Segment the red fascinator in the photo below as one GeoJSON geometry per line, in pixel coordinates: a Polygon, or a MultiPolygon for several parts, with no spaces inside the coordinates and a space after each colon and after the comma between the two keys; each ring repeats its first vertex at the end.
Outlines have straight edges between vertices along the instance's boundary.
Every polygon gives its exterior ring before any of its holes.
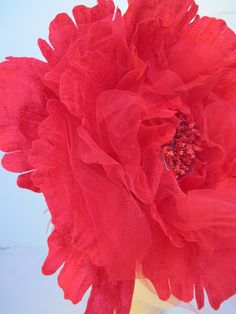
{"type": "Polygon", "coordinates": [[[110,0],[100,0],[94,8],[79,5],[73,9],[75,24],[67,14],[59,14],[50,24],[49,44],[40,38],[39,43],[45,62],[30,58],[10,58],[0,64],[0,149],[6,153],[1,163],[7,170],[19,173],[18,186],[43,193],[49,209],[54,229],[48,240],[49,254],[43,266],[43,274],[50,275],[62,266],[58,280],[66,298],[75,303],[80,301],[88,288],[92,287],[85,314],[128,314],[131,306],[135,278],[146,278],[152,283],[160,299],[166,300],[172,295],[181,301],[188,302],[195,298],[200,310],[204,305],[204,290],[212,307],[217,310],[221,303],[236,292],[236,43],[236,34],[221,20],[197,15],[198,7],[193,0],[130,0],[127,12],[123,16],[110,0]]]}

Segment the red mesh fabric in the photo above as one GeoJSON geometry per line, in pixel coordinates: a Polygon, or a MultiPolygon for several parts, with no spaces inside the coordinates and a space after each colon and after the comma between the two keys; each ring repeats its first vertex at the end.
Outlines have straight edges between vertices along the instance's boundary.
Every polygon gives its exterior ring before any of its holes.
{"type": "MultiPolygon", "coordinates": [[[[73,10],[76,25],[67,14],[59,14],[50,25],[49,44],[43,40],[38,41],[46,62],[24,58],[11,58],[0,64],[0,148],[7,153],[2,160],[2,165],[8,170],[21,173],[18,180],[19,186],[43,193],[51,214],[54,229],[48,241],[49,253],[43,267],[43,274],[50,275],[61,267],[59,283],[68,299],[75,303],[79,302],[88,288],[93,286],[85,313],[118,314],[128,314],[131,306],[135,276],[150,280],[160,298],[166,301],[171,295],[187,303],[195,297],[200,309],[204,304],[204,289],[214,309],[236,292],[236,192],[236,143],[234,135],[236,131],[236,72],[235,68],[236,46],[236,36],[223,21],[197,15],[197,6],[193,0],[158,1],[154,0],[130,1],[128,10],[123,17],[118,9],[115,14],[113,1],[100,0],[94,8],[79,6],[73,10]],[[202,150],[190,158],[180,158],[191,161],[182,177],[177,178],[163,155],[163,147],[171,145],[181,122],[179,116],[188,125],[195,124],[200,136],[199,140],[202,150]]],[[[193,144],[189,132],[174,142],[180,145],[177,152],[181,154],[181,145],[193,144]]],[[[191,151],[184,146],[184,153],[191,151]]]]}

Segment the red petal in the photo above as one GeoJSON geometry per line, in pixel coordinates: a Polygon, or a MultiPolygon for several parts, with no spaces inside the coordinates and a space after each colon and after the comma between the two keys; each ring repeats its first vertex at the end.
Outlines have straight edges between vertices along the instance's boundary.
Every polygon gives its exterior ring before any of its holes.
{"type": "Polygon", "coordinates": [[[58,278],[58,282],[60,286],[64,291],[65,298],[71,300],[75,304],[81,301],[85,293],[95,280],[96,276],[96,271],[93,265],[89,261],[82,253],[75,252],[67,257],[67,258],[58,278]]]}
{"type": "Polygon", "coordinates": [[[149,126],[144,125],[145,122],[165,117],[173,117],[174,112],[162,107],[158,107],[154,104],[145,101],[140,97],[135,94],[130,92],[118,91],[113,90],[102,93],[98,98],[96,106],[97,107],[98,131],[104,147],[109,148],[110,154],[114,155],[117,161],[124,167],[127,184],[130,190],[134,193],[136,197],[144,203],[148,205],[154,196],[151,192],[147,181],[147,177],[140,166],[141,160],[141,149],[145,150],[151,146],[156,152],[161,145],[171,138],[175,132],[175,123],[164,123],[159,125],[149,126]]]}
{"type": "Polygon", "coordinates": [[[39,188],[34,184],[31,178],[32,172],[27,172],[29,173],[22,174],[18,176],[17,184],[20,188],[24,188],[32,190],[34,192],[41,192],[39,188]]]}
{"type": "Polygon", "coordinates": [[[152,0],[129,0],[129,8],[125,14],[125,18],[127,23],[127,27],[129,31],[129,38],[131,38],[134,32],[136,27],[140,21],[151,19],[155,19],[159,18],[163,26],[171,29],[172,32],[179,31],[181,27],[190,22],[196,15],[198,10],[198,6],[196,5],[194,0],[181,0],[177,1],[169,0],[158,0],[160,1],[152,0]]]}
{"type": "Polygon", "coordinates": [[[83,5],[76,6],[73,10],[73,14],[77,25],[79,29],[81,26],[81,24],[93,23],[93,22],[101,20],[109,16],[111,21],[112,19],[115,8],[113,1],[109,0],[99,0],[97,5],[91,8],[87,7],[83,5]]]}
{"type": "Polygon", "coordinates": [[[77,32],[76,27],[70,17],[66,13],[62,13],[57,15],[55,19],[50,23],[49,32],[49,39],[52,47],[44,40],[40,39],[38,43],[43,55],[51,65],[56,65],[61,59],[68,49],[70,44],[76,36],[77,32]]]}
{"type": "Polygon", "coordinates": [[[48,62],[52,62],[51,61],[53,57],[54,50],[53,49],[45,40],[41,39],[39,39],[38,42],[39,47],[43,55],[48,62]]]}
{"type": "Polygon", "coordinates": [[[47,97],[47,91],[43,85],[35,70],[34,65],[35,62],[40,62],[33,59],[21,58],[11,58],[10,61],[3,62],[0,66],[0,97],[1,107],[0,111],[1,125],[1,139],[0,146],[3,151],[10,151],[28,148],[33,139],[37,138],[37,129],[39,124],[44,118],[46,114],[45,108],[47,97]]]}
{"type": "Polygon", "coordinates": [[[93,258],[93,262],[99,265],[106,265],[107,272],[111,280],[120,280],[132,278],[135,264],[141,261],[150,242],[150,236],[147,224],[138,206],[130,193],[127,192],[124,187],[116,185],[104,176],[101,166],[90,166],[80,163],[78,159],[74,155],[73,168],[76,178],[82,189],[86,202],[86,207],[95,228],[98,241],[99,255],[93,258]]]}
{"type": "Polygon", "coordinates": [[[19,152],[18,152],[7,154],[3,157],[2,162],[2,166],[9,171],[16,172],[25,172],[31,170],[32,170],[32,166],[29,165],[28,160],[28,151],[21,151],[19,152]]]}
{"type": "Polygon", "coordinates": [[[76,30],[76,28],[73,22],[70,17],[66,14],[65,13],[61,13],[56,16],[54,20],[50,23],[50,27],[49,32],[50,30],[49,37],[50,43],[51,43],[55,50],[59,50],[58,52],[64,53],[68,48],[68,46],[74,37],[76,30]]]}
{"type": "Polygon", "coordinates": [[[170,69],[177,73],[186,82],[194,79],[202,74],[206,74],[211,75],[221,69],[227,68],[230,64],[234,65],[236,41],[235,36],[232,30],[229,29],[224,21],[206,17],[204,17],[188,25],[188,27],[184,28],[180,38],[175,46],[171,50],[168,57],[170,69]]]}
{"type": "Polygon", "coordinates": [[[116,314],[129,314],[131,306],[134,287],[134,281],[126,281],[114,282],[112,283],[107,281],[106,274],[100,270],[96,281],[93,285],[92,291],[86,309],[85,314],[94,314],[99,308],[99,313],[104,314],[113,314],[115,310],[116,314]]]}
{"type": "MultiPolygon", "coordinates": [[[[13,153],[6,155],[3,159],[3,164],[8,170],[16,172],[24,172],[32,169],[28,162],[28,153],[32,143],[38,136],[38,126],[47,114],[46,107],[47,98],[51,96],[51,92],[46,89],[42,82],[38,71],[47,71],[47,67],[44,63],[34,59],[20,58],[10,58],[9,60],[0,64],[0,126],[1,130],[0,135],[0,148],[4,151],[13,153]]],[[[31,180],[29,175],[25,175],[19,178],[18,184],[22,187],[37,190],[32,184],[31,180]]]]}
{"type": "Polygon", "coordinates": [[[98,52],[93,52],[95,53],[90,53],[77,60],[77,64],[76,65],[77,71],[67,70],[63,75],[61,79],[60,92],[61,97],[62,101],[67,107],[71,113],[75,115],[80,117],[86,113],[94,120],[94,111],[93,107],[97,97],[104,89],[110,89],[112,82],[112,76],[113,72],[105,58],[105,56],[98,52]],[[94,67],[94,65],[93,60],[96,60],[98,66],[94,67]]]}
{"type": "Polygon", "coordinates": [[[215,190],[211,189],[206,189],[192,190],[186,195],[180,191],[176,190],[174,183],[171,188],[171,180],[167,180],[165,173],[165,181],[162,177],[162,184],[157,192],[159,197],[157,201],[158,207],[158,214],[162,217],[163,221],[156,219],[160,224],[163,230],[168,237],[161,235],[158,225],[152,224],[153,240],[152,244],[153,246],[148,253],[143,265],[144,272],[151,280],[155,286],[160,297],[165,298],[169,296],[168,289],[177,298],[186,302],[191,300],[193,296],[193,284],[196,288],[196,296],[199,307],[203,307],[203,288],[207,291],[211,305],[217,309],[222,302],[233,295],[236,287],[235,276],[235,255],[236,223],[235,205],[236,201],[235,190],[236,182],[234,179],[223,181],[216,186],[215,190]],[[177,240],[182,236],[182,242],[179,247],[177,240]],[[174,258],[175,262],[171,262],[174,258]],[[215,275],[219,272],[220,275],[215,275]]]}
{"type": "Polygon", "coordinates": [[[48,239],[48,243],[49,251],[47,258],[43,265],[42,270],[45,275],[50,275],[56,272],[61,265],[63,264],[69,253],[68,241],[66,241],[66,237],[55,229],[51,234],[48,239]]]}
{"type": "MultiPolygon", "coordinates": [[[[70,163],[70,155],[68,149],[76,137],[76,133],[73,129],[73,120],[69,120],[68,112],[61,103],[55,100],[51,100],[47,105],[50,116],[40,125],[39,132],[41,139],[34,142],[30,157],[30,161],[36,169],[33,175],[33,180],[36,186],[40,187],[44,195],[52,217],[52,221],[60,232],[71,233],[71,241],[75,247],[81,250],[93,250],[93,245],[95,241],[95,235],[91,225],[91,222],[85,209],[83,196],[80,188],[74,178],[70,163]],[[70,127],[72,132],[70,135],[70,127]]],[[[74,123],[77,129],[79,121],[75,119],[74,123]]]]}
{"type": "MultiPolygon", "coordinates": [[[[205,111],[205,125],[206,137],[210,145],[214,145],[220,148],[224,155],[224,160],[222,161],[225,165],[226,172],[229,164],[235,157],[236,153],[236,143],[235,139],[236,125],[236,108],[234,102],[218,102],[208,105],[205,111]]],[[[231,175],[229,172],[229,176],[231,175]]]]}
{"type": "Polygon", "coordinates": [[[222,238],[221,242],[216,243],[216,247],[213,254],[209,252],[205,252],[205,254],[201,256],[202,262],[204,262],[204,266],[203,283],[207,292],[210,304],[215,310],[219,309],[220,305],[226,300],[235,294],[236,286],[235,278],[236,264],[236,237],[231,238],[222,238]]]}
{"type": "Polygon", "coordinates": [[[159,296],[163,300],[167,300],[171,294],[178,298],[180,300],[187,302],[192,301],[194,289],[194,284],[199,279],[196,274],[195,269],[197,262],[195,249],[189,245],[183,248],[178,248],[174,246],[159,228],[158,224],[151,223],[152,225],[152,245],[145,258],[143,265],[143,269],[144,275],[150,279],[154,286],[159,296]]]}

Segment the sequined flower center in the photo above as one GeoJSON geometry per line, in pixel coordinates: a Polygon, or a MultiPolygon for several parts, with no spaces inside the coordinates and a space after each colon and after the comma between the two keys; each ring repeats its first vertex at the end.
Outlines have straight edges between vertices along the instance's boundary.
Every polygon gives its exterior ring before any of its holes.
{"type": "Polygon", "coordinates": [[[201,140],[201,136],[199,131],[196,126],[196,122],[189,122],[183,114],[177,114],[177,116],[180,120],[180,123],[176,131],[176,133],[172,141],[163,145],[162,148],[162,154],[163,154],[166,166],[173,171],[177,179],[181,178],[185,175],[189,173],[197,157],[197,153],[202,151],[201,140]]]}

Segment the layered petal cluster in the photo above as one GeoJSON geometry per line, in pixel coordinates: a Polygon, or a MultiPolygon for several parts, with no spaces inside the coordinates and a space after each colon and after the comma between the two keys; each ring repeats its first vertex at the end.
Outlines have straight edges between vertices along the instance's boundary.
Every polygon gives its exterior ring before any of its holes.
{"type": "Polygon", "coordinates": [[[49,208],[54,229],[48,240],[49,254],[43,266],[43,273],[49,275],[61,268],[58,281],[67,298],[77,304],[88,289],[92,288],[85,314],[130,313],[135,277],[149,279],[161,300],[166,300],[172,295],[187,303],[195,297],[199,308],[204,307],[204,291],[206,291],[211,305],[214,309],[236,292],[236,60],[236,36],[222,20],[197,15],[198,7],[193,0],[130,0],[127,12],[123,16],[111,0],[100,0],[95,7],[78,6],[73,9],[75,24],[67,14],[59,14],[50,24],[49,43],[40,38],[39,43],[45,62],[30,58],[9,58],[0,65],[0,149],[6,152],[1,164],[8,170],[20,173],[17,185],[43,194],[49,208]]]}

